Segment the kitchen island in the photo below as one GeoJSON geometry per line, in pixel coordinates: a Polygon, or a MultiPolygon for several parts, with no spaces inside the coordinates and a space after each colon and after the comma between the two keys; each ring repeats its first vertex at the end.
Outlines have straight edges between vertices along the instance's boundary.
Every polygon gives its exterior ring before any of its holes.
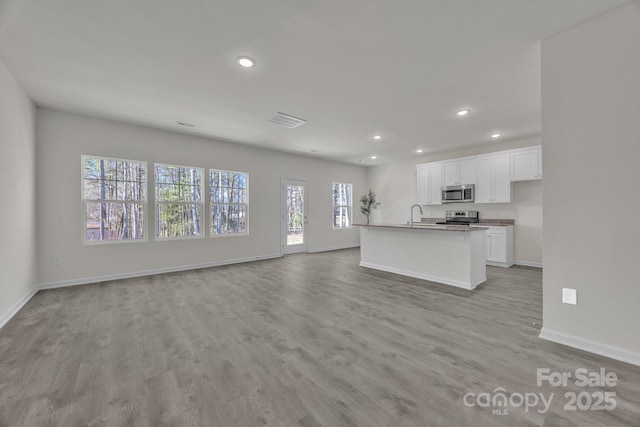
{"type": "Polygon", "coordinates": [[[427,280],[471,290],[486,280],[486,240],[485,233],[488,228],[461,226],[439,225],[374,224],[361,226],[361,257],[360,266],[427,280]]]}

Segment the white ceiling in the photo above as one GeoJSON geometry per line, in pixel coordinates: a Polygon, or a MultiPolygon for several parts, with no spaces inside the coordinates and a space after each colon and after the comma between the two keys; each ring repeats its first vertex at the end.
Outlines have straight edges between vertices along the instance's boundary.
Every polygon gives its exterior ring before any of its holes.
{"type": "Polygon", "coordinates": [[[363,158],[368,166],[412,155],[418,147],[427,153],[453,150],[489,143],[491,131],[499,131],[509,140],[540,133],[540,40],[629,0],[425,0],[407,1],[373,0],[271,0],[267,1],[209,0],[0,0],[0,59],[9,67],[37,104],[274,149],[319,156],[354,163],[363,158]],[[295,129],[281,127],[266,120],[278,111],[308,120],[307,124],[295,129]],[[256,58],[256,68],[242,69],[234,61],[240,54],[256,58]],[[454,113],[464,106],[473,112],[460,120],[454,113]],[[195,129],[178,126],[177,120],[195,124],[195,129]],[[384,136],[379,143],[371,139],[377,132],[384,136]]]}

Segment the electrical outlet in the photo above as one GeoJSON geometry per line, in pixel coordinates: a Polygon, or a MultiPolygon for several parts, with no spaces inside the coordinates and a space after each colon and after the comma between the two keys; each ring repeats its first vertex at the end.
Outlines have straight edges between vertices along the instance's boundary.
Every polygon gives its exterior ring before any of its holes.
{"type": "Polygon", "coordinates": [[[563,288],[562,293],[562,302],[566,304],[577,305],[577,289],[563,288]]]}

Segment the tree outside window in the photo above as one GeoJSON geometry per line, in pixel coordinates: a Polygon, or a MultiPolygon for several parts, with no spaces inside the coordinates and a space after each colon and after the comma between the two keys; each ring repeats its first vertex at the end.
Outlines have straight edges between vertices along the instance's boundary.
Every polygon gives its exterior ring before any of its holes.
{"type": "Polygon", "coordinates": [[[83,239],[85,243],[95,243],[129,241],[145,241],[146,193],[146,162],[84,155],[82,159],[83,187],[82,193],[83,213],[83,239]]]}
{"type": "Polygon", "coordinates": [[[192,238],[202,237],[202,230],[201,221],[203,213],[202,184],[204,169],[200,168],[162,164],[155,164],[156,227],[156,238],[161,239],[192,238]]]}
{"type": "Polygon", "coordinates": [[[240,235],[248,234],[248,173],[212,169],[209,174],[210,182],[210,218],[211,236],[240,235]]]}
{"type": "Polygon", "coordinates": [[[352,184],[342,183],[337,183],[333,182],[333,229],[346,228],[351,228],[352,224],[351,220],[352,202],[352,184]]]}

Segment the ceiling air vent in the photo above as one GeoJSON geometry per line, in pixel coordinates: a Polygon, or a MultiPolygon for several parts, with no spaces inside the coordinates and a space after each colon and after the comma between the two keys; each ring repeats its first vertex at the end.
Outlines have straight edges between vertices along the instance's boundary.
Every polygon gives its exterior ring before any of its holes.
{"type": "Polygon", "coordinates": [[[295,128],[300,126],[306,123],[306,120],[301,119],[279,112],[273,116],[269,120],[270,122],[289,128],[295,128]]]}

